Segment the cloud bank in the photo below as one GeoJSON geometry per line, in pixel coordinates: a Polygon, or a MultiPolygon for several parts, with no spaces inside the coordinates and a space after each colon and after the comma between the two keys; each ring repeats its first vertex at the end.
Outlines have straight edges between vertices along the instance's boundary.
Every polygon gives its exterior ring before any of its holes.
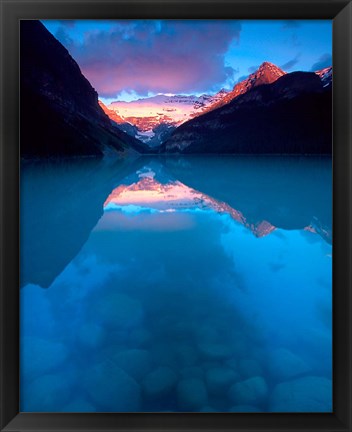
{"type": "Polygon", "coordinates": [[[311,70],[312,71],[316,71],[322,69],[323,69],[332,65],[332,58],[331,54],[327,53],[319,57],[318,61],[313,64],[311,70]]]}
{"type": "Polygon", "coordinates": [[[296,55],[294,58],[288,61],[279,67],[282,67],[280,68],[286,71],[292,70],[294,66],[298,63],[300,55],[296,55]]]}
{"type": "Polygon", "coordinates": [[[154,21],[119,21],[105,29],[98,28],[85,32],[82,40],[78,41],[69,37],[67,31],[67,23],[60,26],[55,35],[69,50],[71,54],[78,62],[84,74],[102,97],[111,98],[123,91],[133,91],[141,95],[162,92],[174,93],[201,92],[213,88],[218,88],[225,82],[233,81],[236,70],[225,63],[225,55],[231,44],[239,41],[241,25],[238,21],[154,21]]]}

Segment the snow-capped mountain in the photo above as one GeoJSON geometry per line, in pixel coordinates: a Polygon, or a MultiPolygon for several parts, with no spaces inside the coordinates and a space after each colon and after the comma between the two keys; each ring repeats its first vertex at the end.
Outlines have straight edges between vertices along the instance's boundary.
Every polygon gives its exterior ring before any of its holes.
{"type": "Polygon", "coordinates": [[[237,96],[231,101],[196,118],[190,120],[179,127],[160,148],[160,152],[192,153],[243,154],[270,154],[274,153],[287,154],[331,154],[331,111],[332,107],[331,94],[331,86],[325,86],[319,76],[313,72],[293,72],[284,75],[273,82],[265,85],[258,85],[237,96]]]}
{"type": "Polygon", "coordinates": [[[315,72],[320,78],[322,82],[324,87],[326,87],[332,84],[332,66],[325,68],[317,71],[315,72]]]}
{"type": "Polygon", "coordinates": [[[117,101],[113,102],[107,107],[101,103],[106,114],[126,132],[132,134],[132,131],[126,131],[126,124],[134,126],[134,136],[150,146],[153,147],[160,145],[173,131],[178,126],[188,120],[201,114],[206,108],[222,99],[228,92],[222,89],[214,95],[209,95],[205,94],[200,96],[190,95],[166,95],[162,94],[151,97],[128,102],[124,101],[117,101]]]}
{"type": "MultiPolygon", "coordinates": [[[[99,102],[104,111],[117,126],[125,132],[147,144],[151,148],[158,147],[168,139],[177,127],[188,121],[228,104],[238,97],[261,85],[272,84],[287,73],[271,62],[264,61],[258,69],[242,81],[237,83],[231,91],[221,90],[214,95],[205,94],[200,96],[190,95],[168,95],[162,94],[129,102],[123,101],[114,101],[107,107],[99,102]]],[[[332,66],[315,72],[323,83],[324,88],[332,84],[332,66]]]]}
{"type": "MultiPolygon", "coordinates": [[[[112,213],[116,212],[128,215],[130,218],[128,226],[141,228],[142,219],[132,217],[142,213],[152,215],[157,214],[174,215],[170,220],[171,229],[175,229],[175,216],[179,227],[183,219],[177,217],[185,213],[203,211],[213,211],[219,214],[228,214],[233,221],[240,224],[258,238],[267,236],[278,228],[273,222],[265,218],[262,206],[255,206],[257,211],[250,211],[245,204],[246,200],[237,196],[235,200],[243,209],[235,207],[231,203],[217,198],[205,192],[186,184],[172,175],[165,166],[154,160],[127,177],[110,193],[104,204],[104,211],[112,213]]],[[[331,244],[331,230],[315,216],[309,225],[293,226],[287,220],[288,215],[283,215],[278,204],[277,210],[274,209],[268,213],[273,219],[281,222],[286,228],[305,230],[320,236],[331,244]],[[278,218],[277,211],[280,213],[278,218]]],[[[192,170],[188,171],[189,165],[185,166],[179,165],[179,160],[171,161],[171,166],[185,173],[187,177],[192,170]]],[[[168,219],[164,218],[162,225],[163,229],[169,230],[168,219]]],[[[109,218],[105,223],[109,224],[113,223],[113,218],[109,218]]],[[[150,220],[145,220],[145,223],[150,224],[150,220]]],[[[195,160],[195,167],[199,166],[195,160]]],[[[160,222],[157,229],[161,229],[160,222]]],[[[187,219],[184,223],[190,223],[187,219]]]]}
{"type": "Polygon", "coordinates": [[[269,62],[263,62],[256,71],[251,74],[245,79],[234,86],[233,90],[229,92],[222,98],[218,101],[210,105],[206,111],[207,112],[211,111],[224,105],[230,102],[238,96],[247,92],[253,88],[263,84],[270,84],[276,81],[276,80],[287,73],[275,65],[269,62]]]}
{"type": "Polygon", "coordinates": [[[175,179],[165,176],[165,173],[160,172],[161,167],[157,165],[155,166],[146,166],[137,173],[139,178],[127,178],[117,187],[110,194],[104,204],[104,211],[113,211],[126,212],[129,214],[137,214],[142,212],[157,213],[181,213],[186,211],[211,210],[221,214],[228,214],[232,219],[251,231],[257,237],[263,237],[269,234],[277,228],[265,220],[254,221],[248,221],[241,211],[235,209],[226,203],[215,199],[210,196],[192,188],[175,179]]]}

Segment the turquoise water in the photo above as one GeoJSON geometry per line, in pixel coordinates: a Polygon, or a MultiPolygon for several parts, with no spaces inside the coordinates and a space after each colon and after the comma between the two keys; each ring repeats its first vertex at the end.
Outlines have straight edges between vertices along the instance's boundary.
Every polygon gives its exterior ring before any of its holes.
{"type": "Polygon", "coordinates": [[[332,244],[331,159],[310,157],[190,157],[148,158],[114,163],[87,159],[74,161],[23,163],[21,170],[21,326],[20,411],[29,412],[332,412],[332,244]]]}

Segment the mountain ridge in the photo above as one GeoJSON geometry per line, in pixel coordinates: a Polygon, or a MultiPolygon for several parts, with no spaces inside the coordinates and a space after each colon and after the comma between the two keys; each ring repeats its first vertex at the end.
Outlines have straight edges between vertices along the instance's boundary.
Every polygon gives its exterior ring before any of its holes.
{"type": "Polygon", "coordinates": [[[299,153],[330,154],[332,149],[332,101],[331,86],[324,86],[319,76],[313,72],[294,72],[283,75],[271,84],[264,84],[257,86],[238,96],[228,103],[187,122],[180,126],[160,148],[160,152],[193,153],[277,153],[282,154],[299,153]]]}
{"type": "Polygon", "coordinates": [[[226,92],[223,88],[220,91],[213,95],[204,94],[200,96],[190,95],[165,95],[161,94],[128,102],[124,101],[115,101],[111,103],[106,107],[108,116],[123,130],[151,147],[155,147],[159,145],[172,133],[174,129],[187,120],[201,114],[207,107],[221,99],[226,92]],[[128,124],[135,128],[127,127],[128,124]]]}
{"type": "MultiPolygon", "coordinates": [[[[222,89],[213,95],[208,95],[204,94],[200,96],[188,95],[171,95],[161,94],[146,98],[140,98],[136,100],[128,102],[124,101],[117,101],[113,102],[106,108],[106,112],[110,119],[114,121],[118,127],[153,148],[159,147],[170,138],[177,128],[186,123],[194,118],[200,117],[208,113],[228,104],[241,95],[246,93],[256,87],[263,85],[271,84],[288,73],[271,62],[264,61],[257,69],[246,78],[235,84],[232,90],[226,90],[222,89]],[[174,118],[174,113],[179,109],[174,106],[178,103],[186,102],[193,108],[182,117],[174,118]],[[130,107],[134,109],[133,115],[127,114],[124,118],[123,110],[128,111],[130,107]],[[154,103],[161,104],[155,112],[154,103]],[[149,112],[143,117],[143,109],[149,112]],[[141,109],[142,105],[146,107],[141,109]]],[[[328,67],[314,72],[321,80],[325,86],[331,85],[332,77],[332,67],[328,67]]]]}
{"type": "Polygon", "coordinates": [[[252,73],[245,79],[237,83],[230,92],[226,95],[218,102],[210,106],[206,111],[207,112],[218,108],[225,105],[230,102],[238,96],[245,93],[254,88],[260,85],[266,84],[270,84],[274,82],[286,73],[281,69],[277,66],[265,60],[258,68],[257,70],[252,73]]]}
{"type": "Polygon", "coordinates": [[[98,104],[98,95],[96,91],[82,73],[78,65],[66,49],[45,27],[40,21],[32,20],[22,20],[20,38],[21,52],[20,74],[21,158],[51,157],[121,155],[123,153],[143,151],[143,144],[121,131],[112,127],[109,119],[98,104]]]}

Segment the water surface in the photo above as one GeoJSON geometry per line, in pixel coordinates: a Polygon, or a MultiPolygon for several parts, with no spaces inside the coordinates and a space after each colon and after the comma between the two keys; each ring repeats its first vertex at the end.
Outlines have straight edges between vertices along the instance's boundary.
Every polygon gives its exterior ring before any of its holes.
{"type": "Polygon", "coordinates": [[[21,412],[130,412],[141,411],[244,412],[332,412],[332,341],[331,308],[332,302],[331,159],[311,157],[190,157],[148,158],[115,163],[92,160],[22,164],[21,177],[21,412]]]}

